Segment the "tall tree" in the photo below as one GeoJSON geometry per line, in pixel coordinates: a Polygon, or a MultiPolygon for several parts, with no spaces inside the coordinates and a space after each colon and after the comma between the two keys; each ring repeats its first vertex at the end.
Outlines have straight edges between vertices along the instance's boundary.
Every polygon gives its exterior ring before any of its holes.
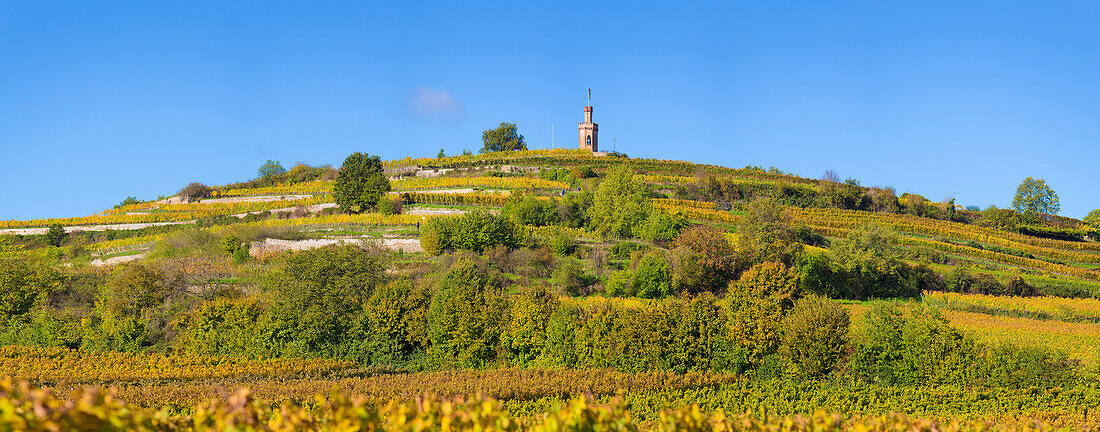
{"type": "Polygon", "coordinates": [[[1054,190],[1047,185],[1044,179],[1035,179],[1031,177],[1027,177],[1018,187],[1013,203],[1015,210],[1021,213],[1044,214],[1054,215],[1060,211],[1060,202],[1058,197],[1054,190]]]}
{"type": "Polygon", "coordinates": [[[527,150],[527,148],[523,135],[519,134],[516,124],[503,122],[495,129],[484,130],[482,135],[483,143],[482,153],[500,151],[506,151],[527,150]]]}
{"type": "Polygon", "coordinates": [[[1100,209],[1095,209],[1090,212],[1084,219],[1083,221],[1096,228],[1100,230],[1100,209]]]}
{"type": "Polygon", "coordinates": [[[623,165],[619,165],[608,170],[605,178],[598,187],[593,200],[593,204],[589,211],[589,215],[594,229],[605,238],[615,238],[640,236],[652,209],[648,188],[644,182],[635,180],[631,168],[623,165]]]}
{"type": "Polygon", "coordinates": [[[285,173],[286,169],[277,161],[273,160],[268,160],[260,166],[258,170],[258,176],[266,182],[272,182],[279,176],[285,173]]]}
{"type": "Polygon", "coordinates": [[[391,190],[390,183],[384,174],[382,162],[379,157],[357,152],[347,157],[339,171],[333,186],[333,196],[337,205],[345,212],[356,213],[374,208],[383,195],[391,190]]]}

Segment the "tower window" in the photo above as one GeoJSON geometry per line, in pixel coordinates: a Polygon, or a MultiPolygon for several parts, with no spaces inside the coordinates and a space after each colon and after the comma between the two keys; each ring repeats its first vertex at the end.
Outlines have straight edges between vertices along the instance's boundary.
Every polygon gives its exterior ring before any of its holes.
{"type": "Polygon", "coordinates": [[[586,137],[586,146],[591,147],[592,143],[591,142],[592,138],[590,135],[586,137]]]}

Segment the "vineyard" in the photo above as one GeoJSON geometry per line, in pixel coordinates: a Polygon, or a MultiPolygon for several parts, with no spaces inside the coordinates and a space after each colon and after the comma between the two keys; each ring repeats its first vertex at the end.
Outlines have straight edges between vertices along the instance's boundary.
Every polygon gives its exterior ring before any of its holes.
{"type": "Polygon", "coordinates": [[[0,430],[59,430],[79,423],[83,429],[150,430],[831,430],[979,430],[1086,429],[1100,427],[1100,350],[1100,246],[1083,222],[1066,218],[1028,219],[1009,210],[972,211],[891,190],[796,176],[773,168],[735,168],[558,149],[384,161],[386,188],[351,193],[377,200],[359,207],[338,207],[333,167],[295,167],[296,173],[207,188],[200,199],[131,200],[91,216],[0,222],[0,339],[0,392],[0,430]]]}

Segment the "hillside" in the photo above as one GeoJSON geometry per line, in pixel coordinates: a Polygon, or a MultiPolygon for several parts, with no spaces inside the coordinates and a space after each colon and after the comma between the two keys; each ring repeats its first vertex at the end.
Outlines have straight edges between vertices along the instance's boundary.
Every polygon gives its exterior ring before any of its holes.
{"type": "Polygon", "coordinates": [[[92,216],[0,222],[1,305],[0,362],[15,379],[50,388],[111,384],[127,403],[190,412],[225,388],[248,387],[260,401],[301,403],[332,390],[380,398],[487,396],[502,414],[527,419],[556,415],[558,404],[587,395],[616,417],[628,410],[647,422],[664,410],[699,404],[705,412],[793,415],[823,411],[843,414],[843,429],[891,412],[927,417],[932,421],[992,421],[1021,427],[1033,420],[1064,427],[1099,426],[1100,390],[1093,384],[1100,367],[1100,229],[1079,220],[1000,209],[965,209],[917,195],[848,181],[811,179],[759,167],[736,168],[572,150],[536,150],[381,162],[389,189],[366,211],[350,213],[336,203],[342,192],[338,169],[300,165],[236,184],[186,187],[181,193],[147,202],[132,199],[92,216]]]}

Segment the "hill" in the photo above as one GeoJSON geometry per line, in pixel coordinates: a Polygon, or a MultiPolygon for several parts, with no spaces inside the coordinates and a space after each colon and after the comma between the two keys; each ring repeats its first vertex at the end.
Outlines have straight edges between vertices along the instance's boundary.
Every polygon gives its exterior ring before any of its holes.
{"type": "Polygon", "coordinates": [[[1,360],[15,378],[48,387],[113,384],[128,402],[189,412],[224,387],[248,386],[262,401],[299,403],[332,389],[384,398],[489,394],[512,417],[553,414],[555,404],[586,395],[652,420],[664,409],[698,403],[706,412],[804,414],[822,410],[841,413],[855,425],[859,416],[899,412],[942,420],[990,420],[1012,425],[1037,420],[1060,426],[1094,426],[1100,333],[1100,230],[1080,220],[1001,209],[966,209],[889,188],[861,186],[856,179],[811,179],[759,167],[734,168],[568,150],[536,150],[382,162],[389,189],[366,212],[346,213],[336,204],[338,169],[300,165],[236,184],[218,186],[190,185],[175,196],[147,202],[131,199],[93,216],[0,222],[1,360]],[[63,357],[66,365],[112,365],[102,373],[44,365],[63,357]],[[187,358],[215,366],[208,374],[187,358]]]}

